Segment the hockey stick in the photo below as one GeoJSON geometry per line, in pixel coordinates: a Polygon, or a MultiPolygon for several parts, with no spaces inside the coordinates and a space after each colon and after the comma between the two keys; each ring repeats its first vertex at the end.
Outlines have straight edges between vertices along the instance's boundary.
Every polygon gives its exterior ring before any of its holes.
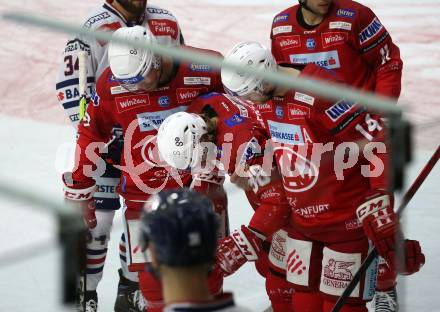
{"type": "MultiPolygon", "coordinates": [[[[440,157],[440,145],[435,152],[411,186],[405,194],[397,210],[397,215],[400,217],[401,214],[420,187],[432,170],[440,157]]],[[[377,256],[377,252],[374,247],[368,254],[366,258],[362,263],[360,267],[335,304],[331,312],[339,312],[343,305],[359,282],[362,274],[370,265],[374,261],[377,256]]]]}
{"type": "Polygon", "coordinates": [[[79,120],[81,121],[83,118],[85,114],[87,106],[87,95],[86,91],[87,83],[87,52],[85,51],[81,51],[78,53],[78,57],[79,83],[79,91],[80,95],[79,106],[79,120]]]}
{"type": "MultiPolygon", "coordinates": [[[[87,281],[87,258],[86,237],[87,233],[84,232],[79,234],[76,248],[78,249],[77,252],[79,259],[77,266],[78,269],[77,274],[77,297],[79,309],[81,311],[86,311],[86,302],[85,297],[87,281]]],[[[79,122],[83,119],[85,115],[87,107],[87,95],[86,91],[87,83],[87,58],[88,56],[86,51],[79,51],[78,56],[78,74],[79,86],[78,86],[80,95],[79,104],[79,122]]],[[[74,246],[71,247],[75,248],[74,246]]]]}

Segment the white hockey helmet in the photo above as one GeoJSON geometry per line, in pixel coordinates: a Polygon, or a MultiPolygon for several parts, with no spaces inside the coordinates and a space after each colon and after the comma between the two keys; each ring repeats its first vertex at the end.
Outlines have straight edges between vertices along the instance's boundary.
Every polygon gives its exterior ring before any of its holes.
{"type": "Polygon", "coordinates": [[[198,165],[201,159],[200,142],[201,137],[207,133],[207,126],[203,118],[196,114],[184,112],[177,112],[166,118],[162,123],[157,134],[157,144],[161,157],[171,166],[180,169],[186,169],[194,167],[198,165]]]}
{"type": "MultiPolygon", "coordinates": [[[[263,69],[271,71],[276,71],[276,62],[270,51],[264,46],[258,42],[246,41],[247,42],[242,42],[233,47],[229,53],[225,56],[224,61],[239,65],[252,67],[256,69],[263,69]]],[[[263,92],[263,79],[254,75],[250,75],[239,71],[226,68],[223,66],[221,69],[221,74],[222,82],[227,92],[235,96],[245,96],[253,92],[263,92]]]]}
{"type": "MultiPolygon", "coordinates": [[[[148,74],[153,69],[159,70],[161,63],[161,59],[149,50],[144,50],[124,45],[111,41],[108,50],[108,59],[110,67],[114,77],[119,83],[130,91],[136,91],[139,83],[143,81],[148,74]]],[[[123,27],[116,30],[113,34],[113,36],[124,39],[149,43],[156,43],[156,39],[149,29],[141,26],[135,26],[133,27],[123,27]]]]}

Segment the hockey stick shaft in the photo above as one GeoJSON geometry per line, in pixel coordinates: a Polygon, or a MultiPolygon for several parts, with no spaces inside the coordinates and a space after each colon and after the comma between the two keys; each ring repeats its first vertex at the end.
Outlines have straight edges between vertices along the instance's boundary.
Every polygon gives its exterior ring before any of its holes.
{"type": "MultiPolygon", "coordinates": [[[[76,250],[67,250],[67,254],[77,252],[78,263],[72,263],[73,267],[77,266],[78,272],[72,272],[80,275],[77,278],[77,292],[78,290],[77,298],[80,311],[86,311],[86,306],[85,293],[87,289],[87,261],[86,238],[86,233],[79,233],[77,237],[72,237],[71,244],[71,249],[78,249],[76,250]]],[[[79,51],[78,56],[78,75],[79,85],[78,87],[80,95],[79,106],[79,120],[81,121],[86,113],[87,105],[87,94],[86,90],[87,86],[87,61],[88,55],[86,51],[79,51]]],[[[69,273],[67,270],[65,274],[69,273]]]]}
{"type": "Polygon", "coordinates": [[[78,85],[80,95],[79,106],[79,117],[80,121],[84,117],[87,106],[87,96],[86,92],[87,82],[87,52],[85,51],[80,51],[78,54],[78,69],[79,87],[78,85]]]}
{"type": "MultiPolygon", "coordinates": [[[[410,201],[423,183],[434,167],[440,157],[440,146],[439,146],[419,175],[408,190],[403,197],[401,202],[397,210],[397,214],[400,216],[410,201]]],[[[375,248],[372,248],[358,270],[355,274],[353,278],[347,286],[344,291],[335,304],[331,312],[339,312],[343,305],[359,282],[361,278],[362,273],[370,266],[377,256],[377,252],[375,248]]]]}
{"type": "Polygon", "coordinates": [[[420,187],[429,174],[436,164],[440,157],[440,146],[438,146],[436,150],[423,169],[410,188],[405,194],[397,210],[397,213],[400,217],[400,215],[403,211],[409,202],[413,197],[420,187]]]}

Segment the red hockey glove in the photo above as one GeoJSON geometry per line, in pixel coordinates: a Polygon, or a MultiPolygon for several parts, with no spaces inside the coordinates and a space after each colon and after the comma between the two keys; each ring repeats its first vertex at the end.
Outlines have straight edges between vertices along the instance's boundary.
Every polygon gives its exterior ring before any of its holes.
{"type": "Polygon", "coordinates": [[[405,240],[403,244],[405,256],[403,265],[396,265],[396,239],[403,240],[399,227],[398,217],[393,208],[394,200],[392,195],[384,191],[378,191],[368,197],[364,203],[358,207],[356,212],[358,219],[362,224],[366,235],[374,244],[379,255],[385,259],[392,269],[396,269],[399,273],[406,274],[411,274],[418,271],[424,263],[424,256],[417,241],[405,240]]]}
{"type": "Polygon", "coordinates": [[[392,196],[385,192],[379,191],[366,198],[366,201],[357,208],[356,212],[358,219],[362,224],[366,235],[374,244],[377,250],[378,254],[382,256],[388,263],[394,267],[395,259],[395,240],[398,229],[398,219],[393,209],[393,205],[394,201],[392,196]]]}
{"type": "Polygon", "coordinates": [[[64,184],[63,190],[66,203],[70,205],[73,205],[79,209],[81,209],[86,225],[92,230],[97,224],[95,212],[95,207],[93,197],[97,187],[94,181],[85,183],[80,183],[73,181],[71,172],[67,172],[62,175],[62,179],[64,184]]]}
{"type": "Polygon", "coordinates": [[[261,250],[261,246],[264,239],[259,237],[251,230],[247,226],[242,225],[240,230],[236,230],[229,236],[224,238],[218,245],[216,255],[216,262],[215,266],[218,266],[223,272],[224,277],[232,274],[248,261],[255,261],[258,259],[258,255],[261,250]]]}
{"type": "Polygon", "coordinates": [[[406,239],[404,242],[405,261],[404,268],[399,269],[399,272],[404,275],[410,275],[419,271],[425,262],[425,257],[422,252],[420,244],[417,240],[410,240],[406,239]]]}

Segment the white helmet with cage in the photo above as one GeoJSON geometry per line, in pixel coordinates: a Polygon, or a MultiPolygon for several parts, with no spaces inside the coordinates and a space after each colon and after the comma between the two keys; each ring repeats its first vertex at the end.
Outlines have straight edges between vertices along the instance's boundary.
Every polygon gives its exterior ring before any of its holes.
{"type": "MultiPolygon", "coordinates": [[[[242,42],[233,47],[231,51],[224,57],[224,62],[232,63],[238,65],[251,67],[257,69],[272,71],[276,71],[276,62],[270,51],[264,46],[258,42],[246,41],[247,42],[242,42]]],[[[254,75],[243,73],[238,70],[233,70],[222,66],[221,73],[222,82],[227,92],[235,96],[245,96],[252,92],[263,92],[263,79],[254,75]]]]}
{"type": "Polygon", "coordinates": [[[198,165],[201,159],[200,142],[201,137],[207,133],[207,126],[203,118],[196,114],[184,112],[179,112],[171,115],[162,122],[157,134],[157,144],[160,155],[170,166],[180,169],[185,169],[192,168],[198,165]]]}
{"type": "MultiPolygon", "coordinates": [[[[111,41],[108,50],[108,59],[111,70],[115,79],[122,85],[130,91],[135,91],[137,88],[137,84],[144,80],[145,78],[152,69],[159,69],[161,65],[161,59],[149,50],[145,50],[121,44],[111,41]]],[[[117,29],[113,34],[114,37],[141,42],[150,43],[156,43],[156,39],[149,29],[141,26],[135,26],[133,27],[125,27],[117,29]]]]}

